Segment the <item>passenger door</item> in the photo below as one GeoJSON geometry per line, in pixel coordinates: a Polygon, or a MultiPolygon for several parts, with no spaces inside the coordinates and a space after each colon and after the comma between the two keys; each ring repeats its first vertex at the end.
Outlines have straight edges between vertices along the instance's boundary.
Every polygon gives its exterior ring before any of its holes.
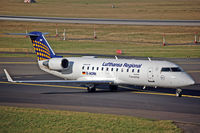
{"type": "Polygon", "coordinates": [[[148,82],[155,82],[154,77],[153,68],[151,67],[152,68],[148,68],[148,71],[147,76],[148,82]]]}

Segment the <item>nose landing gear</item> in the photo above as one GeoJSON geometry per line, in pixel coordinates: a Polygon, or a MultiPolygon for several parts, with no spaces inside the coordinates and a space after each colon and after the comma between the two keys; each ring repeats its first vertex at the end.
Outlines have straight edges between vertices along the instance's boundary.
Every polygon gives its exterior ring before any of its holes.
{"type": "Polygon", "coordinates": [[[178,88],[180,89],[176,89],[176,95],[177,97],[181,97],[182,95],[182,89],[178,88]]]}

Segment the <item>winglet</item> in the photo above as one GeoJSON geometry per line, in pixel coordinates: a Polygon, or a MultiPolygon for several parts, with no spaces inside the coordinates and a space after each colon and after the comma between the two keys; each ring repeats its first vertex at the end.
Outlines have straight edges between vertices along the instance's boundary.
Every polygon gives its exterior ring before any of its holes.
{"type": "Polygon", "coordinates": [[[10,82],[14,82],[10,75],[9,74],[5,68],[4,71],[6,75],[7,80],[10,82]]]}

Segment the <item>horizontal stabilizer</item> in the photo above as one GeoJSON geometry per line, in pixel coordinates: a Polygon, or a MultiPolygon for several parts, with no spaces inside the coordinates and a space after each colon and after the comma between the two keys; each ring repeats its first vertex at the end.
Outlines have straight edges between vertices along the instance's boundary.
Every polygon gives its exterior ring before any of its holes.
{"type": "Polygon", "coordinates": [[[79,80],[29,80],[17,81],[13,81],[13,80],[5,68],[4,71],[6,75],[6,77],[9,82],[22,83],[72,83],[87,84],[110,84],[114,82],[111,80],[81,80],[83,81],[79,80]]]}
{"type": "MultiPolygon", "coordinates": [[[[6,35],[18,35],[31,36],[40,36],[40,34],[26,33],[3,33],[6,35]]],[[[45,35],[49,33],[47,33],[42,33],[42,35],[45,35]]]]}
{"type": "Polygon", "coordinates": [[[14,82],[12,78],[10,76],[6,69],[4,69],[4,71],[6,75],[7,80],[10,82],[14,82]]]}

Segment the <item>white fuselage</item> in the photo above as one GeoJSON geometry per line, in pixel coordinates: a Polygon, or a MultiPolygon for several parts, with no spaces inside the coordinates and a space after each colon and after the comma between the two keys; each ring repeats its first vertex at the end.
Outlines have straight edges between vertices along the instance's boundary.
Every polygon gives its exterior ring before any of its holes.
{"type": "Polygon", "coordinates": [[[115,85],[122,84],[126,84],[143,86],[168,87],[174,87],[172,88],[186,86],[194,84],[194,80],[177,65],[173,63],[166,61],[154,61],[146,60],[124,59],[112,59],[100,58],[78,57],[70,57],[66,58],[70,63],[69,67],[60,71],[52,70],[42,64],[45,61],[40,61],[38,62],[41,69],[56,76],[63,78],[67,80],[86,80],[84,81],[91,80],[113,80],[115,85]],[[180,68],[177,70],[175,69],[180,68]],[[169,72],[168,70],[169,67],[169,72]]]}

